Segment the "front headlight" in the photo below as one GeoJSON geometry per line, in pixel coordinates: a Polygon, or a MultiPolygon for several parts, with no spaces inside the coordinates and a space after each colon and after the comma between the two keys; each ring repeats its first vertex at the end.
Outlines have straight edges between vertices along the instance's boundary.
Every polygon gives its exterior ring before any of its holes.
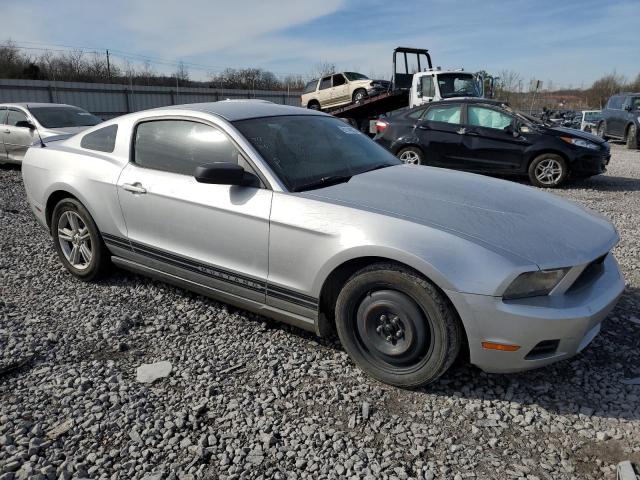
{"type": "Polygon", "coordinates": [[[503,299],[512,299],[548,295],[564,277],[571,268],[561,268],[563,269],[545,270],[530,272],[526,272],[518,276],[510,285],[503,294],[503,299]]]}
{"type": "Polygon", "coordinates": [[[598,150],[599,146],[594,143],[584,139],[571,137],[559,137],[567,143],[577,146],[594,150],[598,150]]]}

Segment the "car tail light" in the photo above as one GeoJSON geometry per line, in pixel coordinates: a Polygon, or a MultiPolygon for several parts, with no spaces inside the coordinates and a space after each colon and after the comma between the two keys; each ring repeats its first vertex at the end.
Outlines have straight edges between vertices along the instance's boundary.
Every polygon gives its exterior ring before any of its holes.
{"type": "Polygon", "coordinates": [[[389,125],[389,123],[383,120],[378,119],[375,124],[376,129],[376,133],[382,133],[389,125]]]}

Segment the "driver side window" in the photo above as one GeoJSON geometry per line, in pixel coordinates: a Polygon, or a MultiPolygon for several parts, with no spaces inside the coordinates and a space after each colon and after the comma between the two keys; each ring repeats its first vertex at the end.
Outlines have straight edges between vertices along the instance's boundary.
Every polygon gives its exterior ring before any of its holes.
{"type": "Polygon", "coordinates": [[[7,125],[12,126],[16,126],[18,122],[24,121],[28,121],[28,119],[26,115],[22,112],[17,110],[9,110],[8,114],[7,125]]]}
{"type": "Polygon", "coordinates": [[[467,113],[469,125],[495,129],[503,129],[508,126],[511,125],[513,120],[511,116],[499,111],[483,107],[469,105],[467,113]]]}
{"type": "Polygon", "coordinates": [[[205,124],[184,120],[155,120],[141,123],[137,126],[135,133],[134,154],[134,163],[142,167],[190,176],[194,174],[195,168],[201,165],[217,162],[239,163],[240,152],[228,136],[220,130],[205,124]]]}

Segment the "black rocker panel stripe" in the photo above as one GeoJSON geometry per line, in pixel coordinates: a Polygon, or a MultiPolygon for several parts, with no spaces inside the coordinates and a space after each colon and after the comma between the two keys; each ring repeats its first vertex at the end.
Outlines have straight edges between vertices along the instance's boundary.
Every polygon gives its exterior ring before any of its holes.
{"type": "Polygon", "coordinates": [[[259,292],[302,307],[314,310],[318,309],[318,299],[276,285],[268,284],[264,280],[258,279],[210,265],[203,264],[181,256],[109,234],[102,233],[105,243],[132,251],[156,260],[236,286],[259,292]]]}

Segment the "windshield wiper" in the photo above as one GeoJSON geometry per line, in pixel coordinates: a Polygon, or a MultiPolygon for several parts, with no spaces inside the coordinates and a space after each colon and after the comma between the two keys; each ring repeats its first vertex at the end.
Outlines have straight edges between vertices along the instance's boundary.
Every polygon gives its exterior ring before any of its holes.
{"type": "Polygon", "coordinates": [[[352,175],[332,175],[323,177],[318,180],[294,187],[293,191],[297,192],[314,189],[337,184],[340,183],[346,183],[351,179],[352,175]]]}

